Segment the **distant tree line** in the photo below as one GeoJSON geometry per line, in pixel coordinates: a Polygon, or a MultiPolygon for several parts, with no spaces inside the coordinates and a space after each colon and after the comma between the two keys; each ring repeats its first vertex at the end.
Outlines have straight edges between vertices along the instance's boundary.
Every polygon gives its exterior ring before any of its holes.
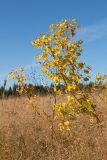
{"type": "MultiPolygon", "coordinates": [[[[4,87],[6,86],[1,86],[0,89],[0,99],[4,98],[20,96],[18,92],[17,93],[17,88],[20,87],[16,84],[14,84],[11,88],[11,85],[8,89],[6,88],[4,87]]],[[[35,86],[31,84],[28,84],[28,87],[26,88],[28,88],[30,93],[33,94],[38,94],[45,95],[49,93],[50,92],[50,88],[52,87],[42,86],[43,85],[37,86],[35,84],[35,86]],[[34,93],[31,93],[32,92],[34,93]]]]}
{"type": "Polygon", "coordinates": [[[5,85],[1,86],[0,89],[0,98],[8,98],[10,96],[17,96],[17,94],[16,89],[18,85],[14,84],[13,87],[10,87],[7,89],[6,90],[5,85]]]}
{"type": "MultiPolygon", "coordinates": [[[[28,84],[27,87],[29,91],[29,94],[34,95],[34,94],[43,95],[41,96],[49,94],[53,94],[53,89],[54,85],[52,83],[51,86],[47,86],[37,85],[28,84]]],[[[0,87],[0,99],[5,98],[12,97],[16,97],[20,96],[17,91],[17,88],[20,87],[16,84],[15,83],[12,87],[10,86],[7,90],[6,85],[6,83],[4,83],[4,85],[0,87]]],[[[83,89],[91,88],[93,86],[93,82],[88,83],[90,84],[84,84],[80,83],[80,88],[83,89]]],[[[64,87],[63,85],[59,85],[58,87],[57,85],[58,89],[61,89],[64,93],[64,87]]],[[[101,87],[104,88],[104,87],[105,86],[101,87]]]]}

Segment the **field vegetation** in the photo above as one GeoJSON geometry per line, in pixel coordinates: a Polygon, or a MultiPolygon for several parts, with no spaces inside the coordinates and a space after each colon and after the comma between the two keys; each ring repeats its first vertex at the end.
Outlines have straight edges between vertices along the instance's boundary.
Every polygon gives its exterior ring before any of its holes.
{"type": "MultiPolygon", "coordinates": [[[[25,160],[23,159],[30,160],[67,160],[65,159],[74,160],[106,160],[107,156],[107,149],[106,151],[107,145],[107,108],[106,101],[102,100],[103,96],[100,89],[94,93],[95,98],[98,104],[97,112],[99,113],[100,123],[92,122],[92,124],[87,116],[81,116],[71,121],[70,131],[66,132],[62,134],[58,129],[56,130],[57,140],[55,138],[53,141],[49,126],[46,117],[45,119],[41,118],[41,114],[44,117],[43,109],[51,118],[52,114],[51,106],[54,101],[53,96],[49,95],[45,96],[40,96],[37,104],[39,107],[40,116],[33,110],[31,108],[27,103],[27,99],[23,97],[21,98],[14,98],[4,99],[0,100],[0,159],[3,160],[25,160]],[[99,99],[99,95],[101,96],[99,99]]],[[[64,95],[57,100],[62,102],[65,97],[64,95]]]]}
{"type": "Polygon", "coordinates": [[[0,122],[0,159],[3,160],[49,160],[107,160],[107,141],[106,134],[107,128],[106,123],[107,91],[106,82],[107,76],[99,74],[95,76],[95,80],[90,83],[90,75],[91,67],[80,60],[81,55],[83,51],[82,45],[83,41],[81,40],[76,40],[76,32],[79,28],[76,19],[71,20],[65,19],[56,24],[52,24],[48,33],[40,34],[32,43],[33,47],[41,50],[41,53],[35,57],[35,61],[41,66],[40,74],[44,75],[40,81],[50,80],[51,86],[48,84],[44,86],[38,86],[28,83],[28,75],[23,67],[19,67],[9,74],[10,78],[17,81],[17,85],[6,90],[6,81],[4,81],[4,85],[0,91],[1,95],[0,106],[1,121],[0,122]]]}

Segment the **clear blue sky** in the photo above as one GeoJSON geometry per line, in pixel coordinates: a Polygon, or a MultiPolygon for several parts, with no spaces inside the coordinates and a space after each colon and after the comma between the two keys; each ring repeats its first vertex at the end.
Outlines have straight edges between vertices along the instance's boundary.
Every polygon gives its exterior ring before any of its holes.
{"type": "MultiPolygon", "coordinates": [[[[0,0],[0,83],[2,83],[3,79],[6,78],[7,73],[14,69],[20,65],[29,67],[34,61],[34,56],[38,54],[36,50],[32,47],[31,43],[35,38],[39,34],[48,31],[49,25],[53,23],[56,23],[60,21],[65,18],[78,18],[78,23],[81,27],[81,31],[78,33],[78,37],[85,42],[83,46],[84,47],[83,60],[88,64],[92,65],[92,73],[93,75],[99,72],[107,74],[107,0],[49,0],[0,0]]],[[[9,84],[11,83],[9,80],[9,84]]]]}

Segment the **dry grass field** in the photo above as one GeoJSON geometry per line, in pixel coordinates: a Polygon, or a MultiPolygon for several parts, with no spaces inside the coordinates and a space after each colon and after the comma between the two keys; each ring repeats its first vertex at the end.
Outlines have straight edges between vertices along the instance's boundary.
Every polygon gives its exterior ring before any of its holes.
{"type": "MultiPolygon", "coordinates": [[[[48,126],[47,122],[37,115],[27,103],[26,98],[11,98],[4,100],[0,100],[0,160],[107,160],[107,106],[106,101],[99,98],[97,94],[95,95],[98,105],[98,110],[100,113],[101,124],[94,123],[90,123],[88,119],[84,116],[78,117],[78,120],[72,121],[71,129],[70,133],[62,134],[57,130],[57,137],[58,141],[54,140],[54,144],[52,145],[51,133],[48,126]]],[[[43,109],[51,115],[51,111],[50,107],[53,102],[53,98],[50,96],[42,96],[37,103],[38,106],[40,106],[42,112],[43,109]]]]}

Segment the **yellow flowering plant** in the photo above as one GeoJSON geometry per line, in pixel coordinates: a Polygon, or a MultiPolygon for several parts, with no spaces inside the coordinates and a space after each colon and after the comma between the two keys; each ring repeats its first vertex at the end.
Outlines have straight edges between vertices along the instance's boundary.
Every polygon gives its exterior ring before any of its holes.
{"type": "MultiPolygon", "coordinates": [[[[56,122],[58,125],[59,129],[63,132],[67,130],[69,131],[71,122],[74,118],[82,114],[89,116],[91,120],[96,118],[97,122],[99,122],[99,118],[96,111],[95,107],[95,103],[94,100],[91,95],[92,90],[98,85],[102,83],[106,77],[106,75],[97,75],[96,78],[95,82],[91,89],[88,89],[87,92],[83,89],[81,89],[80,83],[87,84],[89,84],[88,83],[90,79],[90,70],[92,69],[79,59],[83,51],[83,49],[81,46],[83,42],[82,40],[74,40],[74,39],[76,35],[76,30],[80,28],[77,24],[77,23],[76,19],[71,20],[67,19],[65,19],[60,22],[56,24],[52,24],[50,27],[49,33],[45,34],[40,34],[32,43],[33,47],[35,47],[41,49],[41,54],[35,57],[36,61],[42,66],[41,72],[45,74],[52,82],[53,80],[54,103],[52,107],[52,109],[53,113],[51,118],[49,119],[50,115],[49,117],[44,111],[44,113],[48,118],[49,122],[51,126],[52,134],[52,138],[55,134],[54,123],[56,122]],[[66,97],[65,101],[59,102],[57,102],[57,96],[62,96],[64,93],[64,97],[66,97]],[[62,88],[59,86],[63,86],[62,88]]],[[[27,96],[32,107],[33,107],[34,110],[36,107],[34,102],[37,97],[33,92],[33,85],[29,86],[26,84],[26,80],[27,76],[24,72],[24,68],[23,67],[19,67],[18,69],[13,71],[10,73],[10,77],[18,82],[19,86],[17,90],[19,94],[23,94],[27,96]]],[[[36,110],[39,115],[41,114],[36,110]]]]}
{"type": "Polygon", "coordinates": [[[90,97],[91,90],[86,95],[85,93],[80,87],[80,83],[88,83],[90,79],[90,67],[85,65],[85,63],[80,61],[79,58],[82,54],[83,50],[81,46],[83,42],[83,41],[79,40],[75,41],[73,40],[76,34],[76,30],[80,28],[77,24],[77,23],[76,19],[71,20],[67,19],[65,19],[60,22],[56,24],[51,24],[49,33],[39,35],[32,43],[34,48],[35,47],[41,49],[42,52],[43,53],[35,57],[40,60],[38,61],[42,66],[43,67],[41,70],[47,77],[53,81],[54,85],[55,100],[55,104],[53,106],[53,121],[57,119],[58,120],[60,121],[59,125],[58,125],[61,131],[68,130],[69,130],[70,123],[70,119],[77,114],[85,114],[89,115],[90,118],[94,117],[98,120],[99,120],[95,109],[93,100],[90,97]],[[56,87],[62,84],[64,87],[64,91],[67,95],[67,99],[66,102],[58,103],[56,101],[56,96],[58,95],[62,95],[62,91],[56,87]]]}
{"type": "Polygon", "coordinates": [[[23,68],[25,67],[18,67],[17,70],[12,71],[9,75],[10,78],[17,81],[19,85],[19,87],[17,89],[18,93],[21,94],[25,91],[25,83],[27,75],[23,73],[25,69],[23,68]]]}
{"type": "Polygon", "coordinates": [[[35,96],[34,89],[33,85],[28,84],[30,85],[28,85],[26,81],[28,76],[25,72],[25,68],[23,67],[18,67],[17,69],[12,71],[9,75],[10,78],[16,81],[17,81],[18,85],[17,90],[16,90],[19,95],[23,95],[27,97],[28,99],[29,104],[31,105],[33,109],[36,109],[36,106],[34,102],[38,97],[36,94],[35,96]]]}

